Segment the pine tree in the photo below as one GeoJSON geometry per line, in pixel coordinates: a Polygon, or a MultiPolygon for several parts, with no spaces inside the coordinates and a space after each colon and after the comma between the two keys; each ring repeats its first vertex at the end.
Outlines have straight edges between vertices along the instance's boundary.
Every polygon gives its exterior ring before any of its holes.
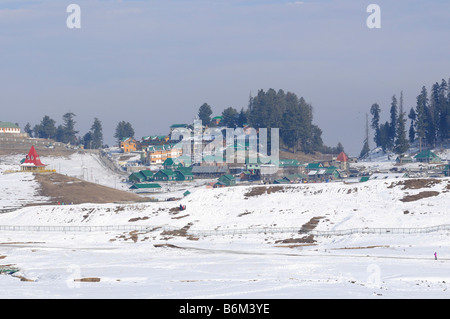
{"type": "Polygon", "coordinates": [[[390,128],[389,132],[388,149],[392,149],[394,147],[395,143],[397,123],[398,112],[397,107],[397,99],[395,95],[393,95],[391,104],[390,113],[390,128]]]}
{"type": "Polygon", "coordinates": [[[364,158],[368,155],[370,151],[369,142],[369,128],[368,119],[368,115],[366,112],[366,124],[365,137],[362,150],[361,150],[359,158],[364,158]]]}
{"type": "Polygon", "coordinates": [[[198,119],[202,121],[202,125],[206,126],[209,125],[210,125],[211,119],[210,117],[212,113],[212,110],[210,105],[206,103],[204,103],[199,107],[198,114],[198,119]]]}
{"type": "Polygon", "coordinates": [[[409,134],[409,139],[410,143],[413,143],[415,140],[415,132],[414,125],[415,127],[416,114],[413,107],[411,107],[408,117],[411,121],[410,123],[409,134]]]}
{"type": "Polygon", "coordinates": [[[399,110],[398,119],[397,117],[396,136],[394,150],[395,154],[402,154],[406,152],[409,148],[409,145],[408,140],[406,136],[406,121],[405,114],[403,111],[403,92],[401,92],[400,99],[399,110]]]}
{"type": "Polygon", "coordinates": [[[97,149],[102,147],[103,143],[103,139],[102,126],[101,122],[98,118],[94,118],[94,122],[92,126],[90,131],[91,135],[92,143],[90,148],[97,149]]]}
{"type": "Polygon", "coordinates": [[[134,130],[129,122],[121,121],[120,121],[116,127],[115,133],[114,137],[117,139],[118,143],[124,138],[130,138],[128,137],[134,138],[134,130]]]}
{"type": "Polygon", "coordinates": [[[438,131],[438,135],[441,141],[442,141],[450,137],[450,125],[449,121],[450,113],[450,102],[446,95],[450,96],[450,88],[446,81],[443,78],[441,84],[439,87],[438,98],[439,112],[437,121],[438,131]]]}
{"type": "Polygon", "coordinates": [[[30,137],[34,137],[32,136],[33,132],[34,131],[32,131],[30,123],[27,123],[24,128],[25,134],[26,132],[29,136],[30,137]]]}
{"type": "Polygon", "coordinates": [[[235,109],[232,107],[227,107],[222,113],[223,120],[223,125],[229,128],[235,128],[238,126],[238,122],[239,114],[236,109],[235,109]]]}
{"type": "Polygon", "coordinates": [[[248,112],[244,111],[244,110],[242,107],[241,110],[239,113],[237,123],[238,121],[238,127],[244,127],[244,125],[248,124],[248,112]]]}
{"type": "Polygon", "coordinates": [[[384,153],[385,153],[389,146],[390,134],[390,124],[387,120],[385,123],[380,125],[379,129],[380,137],[380,146],[381,146],[384,153]]]}
{"type": "Polygon", "coordinates": [[[76,123],[74,120],[75,114],[71,112],[69,112],[63,115],[63,123],[64,121],[63,129],[63,133],[62,140],[60,140],[64,143],[76,144],[77,139],[75,135],[79,132],[74,129],[76,123]]]}
{"type": "Polygon", "coordinates": [[[426,132],[428,123],[427,118],[427,108],[428,102],[427,91],[424,85],[421,92],[417,97],[417,101],[415,113],[416,113],[415,129],[417,136],[419,140],[419,149],[421,152],[426,132]]]}
{"type": "Polygon", "coordinates": [[[55,120],[51,119],[48,115],[45,115],[42,120],[40,124],[36,125],[35,126],[33,130],[34,133],[34,137],[52,139],[54,139],[56,135],[56,131],[55,120]]]}
{"type": "Polygon", "coordinates": [[[371,127],[375,130],[374,137],[374,141],[377,147],[381,146],[380,137],[380,127],[379,129],[380,113],[381,111],[379,105],[375,102],[371,107],[370,112],[372,115],[371,127]]]}
{"type": "Polygon", "coordinates": [[[92,147],[92,133],[93,132],[89,131],[82,137],[82,141],[81,142],[84,146],[85,149],[91,149],[92,147]]]}

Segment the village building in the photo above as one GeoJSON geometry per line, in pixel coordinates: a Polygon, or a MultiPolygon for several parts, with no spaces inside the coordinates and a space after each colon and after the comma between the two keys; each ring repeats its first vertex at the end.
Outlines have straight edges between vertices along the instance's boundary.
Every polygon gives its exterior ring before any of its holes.
{"type": "Polygon", "coordinates": [[[132,183],[137,183],[144,182],[153,181],[153,172],[150,170],[142,170],[140,171],[131,173],[128,178],[128,181],[132,183]]]}
{"type": "Polygon", "coordinates": [[[163,167],[166,169],[176,169],[182,167],[184,167],[184,164],[177,158],[179,157],[175,158],[169,157],[163,163],[163,167]]]}
{"type": "Polygon", "coordinates": [[[288,174],[292,174],[303,173],[305,169],[305,165],[303,165],[296,159],[280,159],[278,164],[280,173],[284,175],[288,174]]]}
{"type": "Polygon", "coordinates": [[[153,193],[160,192],[162,189],[161,185],[157,183],[136,183],[131,186],[130,189],[135,191],[138,193],[153,193]]]}
{"type": "Polygon", "coordinates": [[[0,133],[13,134],[20,134],[21,132],[20,127],[16,124],[10,122],[6,122],[0,121],[0,133]]]}
{"type": "Polygon", "coordinates": [[[146,155],[146,162],[151,165],[163,164],[168,158],[179,158],[182,154],[182,149],[177,147],[171,144],[165,144],[161,145],[153,145],[149,146],[145,149],[146,155]]]}
{"type": "Polygon", "coordinates": [[[320,167],[317,169],[310,169],[307,175],[308,177],[308,181],[319,182],[327,182],[340,178],[340,173],[336,166],[330,166],[328,167],[320,167]]]}
{"type": "Polygon", "coordinates": [[[413,161],[414,161],[412,157],[404,154],[400,155],[396,158],[396,163],[399,164],[404,164],[413,163],[413,161]]]}
{"type": "Polygon", "coordinates": [[[450,177],[450,164],[448,164],[444,166],[443,171],[444,176],[448,177],[449,175],[450,177]]]}
{"type": "Polygon", "coordinates": [[[441,160],[435,153],[430,150],[425,150],[420,152],[416,155],[414,157],[417,162],[430,163],[440,163],[441,161],[441,160]]]}
{"type": "Polygon", "coordinates": [[[320,170],[318,169],[325,167],[321,164],[323,163],[317,163],[313,162],[315,163],[308,163],[305,168],[306,173],[310,173],[311,171],[315,171],[320,170]]]}
{"type": "Polygon", "coordinates": [[[35,149],[32,145],[29,151],[29,152],[25,158],[22,162],[20,166],[21,171],[32,172],[41,172],[46,171],[46,165],[41,162],[40,158],[35,149]]]}
{"type": "Polygon", "coordinates": [[[191,131],[188,124],[174,124],[170,126],[169,140],[172,141],[177,141],[181,140],[181,137],[186,138],[188,138],[188,136],[181,136],[184,134],[182,134],[185,130],[189,130],[189,135],[191,131]],[[173,134],[174,131],[178,129],[180,134],[175,134],[175,137],[173,134]],[[180,135],[179,137],[176,135],[180,135]]]}
{"type": "Polygon", "coordinates": [[[223,116],[216,116],[212,118],[211,121],[214,125],[219,126],[220,126],[223,120],[223,116]]]}
{"type": "Polygon", "coordinates": [[[123,138],[120,142],[119,146],[121,150],[125,153],[133,152],[137,150],[137,142],[134,138],[130,137],[126,137],[128,138],[123,138]]]}
{"type": "Polygon", "coordinates": [[[176,179],[176,175],[174,171],[167,169],[159,169],[153,176],[153,180],[156,181],[175,181],[176,179]]]}
{"type": "Polygon", "coordinates": [[[132,183],[137,183],[144,182],[145,180],[145,176],[140,172],[132,172],[128,177],[128,181],[132,183]]]}
{"type": "Polygon", "coordinates": [[[223,174],[213,186],[214,188],[218,188],[223,187],[236,185],[236,181],[234,176],[230,174],[223,174]]]}
{"type": "Polygon", "coordinates": [[[192,169],[190,168],[179,167],[178,169],[174,170],[174,172],[176,176],[176,180],[179,181],[190,181],[194,180],[194,176],[192,172],[192,169]]]}
{"type": "Polygon", "coordinates": [[[340,169],[345,170],[348,168],[347,165],[347,164],[349,160],[348,156],[344,153],[346,152],[343,152],[339,153],[336,159],[336,163],[339,167],[340,169]]]}
{"type": "Polygon", "coordinates": [[[145,147],[151,145],[156,145],[165,144],[169,142],[169,136],[163,135],[155,135],[151,136],[146,136],[142,137],[140,142],[142,147],[145,147]]]}
{"type": "Polygon", "coordinates": [[[228,172],[228,166],[207,166],[193,165],[192,167],[192,171],[193,175],[197,178],[216,178],[228,172]]]}

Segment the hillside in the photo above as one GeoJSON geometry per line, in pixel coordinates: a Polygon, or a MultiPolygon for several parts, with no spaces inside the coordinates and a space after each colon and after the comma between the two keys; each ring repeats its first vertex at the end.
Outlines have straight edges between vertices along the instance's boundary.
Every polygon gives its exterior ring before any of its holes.
{"type": "MultiPolygon", "coordinates": [[[[450,178],[387,179],[347,184],[342,182],[278,185],[245,185],[215,189],[194,183],[190,188],[191,194],[177,201],[118,203],[87,203],[68,205],[49,205],[50,195],[38,191],[40,178],[30,174],[0,174],[0,197],[1,209],[7,208],[0,216],[0,269],[13,269],[12,275],[0,275],[0,282],[4,289],[1,297],[52,298],[90,298],[105,297],[105,290],[108,298],[291,298],[446,298],[450,287],[450,251],[448,245],[448,230],[421,232],[426,227],[449,224],[448,211],[450,204],[450,178]],[[379,228],[390,230],[372,234],[362,231],[379,228]],[[339,231],[357,229],[353,234],[339,235],[339,231]],[[186,210],[179,211],[179,204],[186,205],[186,210]],[[432,257],[435,251],[439,257],[437,261],[432,257]]],[[[43,161],[52,165],[64,174],[49,175],[44,178],[56,188],[69,189],[78,183],[89,189],[88,179],[112,185],[117,177],[89,154],[75,154],[68,157],[42,157],[43,161]]],[[[17,155],[1,157],[0,171],[17,164],[17,155]]]]}

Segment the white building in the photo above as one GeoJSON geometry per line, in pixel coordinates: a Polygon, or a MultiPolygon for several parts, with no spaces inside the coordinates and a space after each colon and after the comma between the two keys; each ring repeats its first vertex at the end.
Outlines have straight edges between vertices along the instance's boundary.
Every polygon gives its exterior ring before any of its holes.
{"type": "Polygon", "coordinates": [[[0,133],[21,133],[20,127],[17,125],[13,123],[9,122],[4,122],[0,121],[0,133]]]}

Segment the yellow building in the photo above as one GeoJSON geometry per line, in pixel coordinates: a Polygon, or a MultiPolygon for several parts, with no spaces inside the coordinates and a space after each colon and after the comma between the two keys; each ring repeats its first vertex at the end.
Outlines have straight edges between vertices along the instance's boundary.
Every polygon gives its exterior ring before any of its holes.
{"type": "Polygon", "coordinates": [[[121,150],[125,153],[127,153],[138,150],[137,149],[137,145],[136,140],[130,137],[126,138],[123,138],[119,145],[121,150]]]}
{"type": "Polygon", "coordinates": [[[147,158],[147,162],[150,164],[163,164],[166,159],[169,158],[176,158],[182,155],[182,149],[173,147],[174,146],[169,144],[165,144],[163,145],[152,145],[146,148],[147,158]]]}

